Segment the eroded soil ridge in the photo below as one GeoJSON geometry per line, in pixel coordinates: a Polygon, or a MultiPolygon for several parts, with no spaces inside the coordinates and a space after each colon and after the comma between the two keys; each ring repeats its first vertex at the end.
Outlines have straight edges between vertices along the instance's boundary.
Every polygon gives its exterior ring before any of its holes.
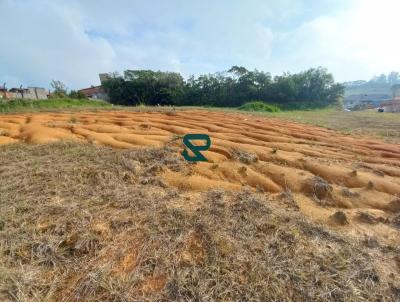
{"type": "MultiPolygon", "coordinates": [[[[199,133],[208,134],[212,140],[211,150],[203,153],[209,161],[192,165],[189,173],[167,169],[162,174],[162,178],[168,185],[191,191],[202,191],[217,187],[230,190],[240,189],[245,186],[271,193],[292,193],[300,210],[314,220],[344,227],[349,223],[353,226],[357,224],[361,231],[366,231],[363,215],[369,215],[378,221],[389,220],[400,211],[400,156],[400,146],[372,139],[347,136],[332,130],[276,119],[269,119],[239,114],[193,110],[162,112],[128,112],[124,111],[44,113],[4,115],[0,117],[0,144],[19,142],[36,143],[45,143],[63,140],[85,141],[97,144],[120,148],[162,147],[168,145],[180,146],[182,136],[189,133],[199,133]],[[346,216],[346,221],[337,221],[333,215],[338,208],[342,209],[346,216]]],[[[398,236],[392,227],[380,224],[374,226],[370,223],[367,231],[374,229],[374,233],[389,239],[398,236]]]]}

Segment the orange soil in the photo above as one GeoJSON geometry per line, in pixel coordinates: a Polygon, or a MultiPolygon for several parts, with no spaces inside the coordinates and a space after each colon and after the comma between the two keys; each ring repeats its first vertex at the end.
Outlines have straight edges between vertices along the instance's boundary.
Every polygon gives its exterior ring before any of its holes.
{"type": "Polygon", "coordinates": [[[212,148],[204,154],[210,162],[193,164],[193,174],[185,175],[178,172],[165,171],[163,177],[170,185],[195,192],[218,187],[229,189],[238,189],[245,185],[272,193],[279,193],[288,189],[293,193],[301,211],[314,220],[330,224],[330,215],[340,207],[347,214],[352,227],[344,226],[350,232],[368,232],[372,230],[388,239],[397,235],[393,229],[385,225],[373,226],[358,223],[355,217],[360,210],[385,218],[399,208],[392,202],[400,193],[400,146],[386,143],[378,140],[348,136],[330,130],[277,119],[267,119],[239,114],[190,110],[166,113],[160,112],[135,112],[117,111],[70,113],[41,113],[6,115],[0,116],[0,145],[23,141],[29,143],[44,143],[62,140],[89,141],[93,143],[119,148],[132,148],[164,145],[175,137],[190,133],[202,133],[210,135],[212,142],[212,148]],[[328,182],[333,188],[329,206],[323,207],[310,197],[311,190],[309,180],[315,176],[319,176],[328,182]],[[244,164],[232,158],[232,150],[240,150],[257,154],[259,161],[249,164],[244,164]],[[347,187],[353,194],[349,196],[341,191],[347,187]]]}

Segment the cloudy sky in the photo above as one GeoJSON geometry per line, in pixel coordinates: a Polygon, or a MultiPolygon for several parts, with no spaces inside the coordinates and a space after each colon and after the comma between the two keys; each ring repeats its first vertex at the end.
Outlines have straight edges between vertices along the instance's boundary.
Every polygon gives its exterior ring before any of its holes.
{"type": "Polygon", "coordinates": [[[328,68],[338,81],[365,79],[394,70],[400,71],[400,51],[399,26],[400,0],[184,0],[4,0],[0,0],[0,84],[6,82],[8,87],[19,85],[48,87],[52,79],[62,80],[70,88],[80,88],[99,83],[97,74],[101,72],[120,71],[127,69],[143,69],[164,70],[181,72],[184,76],[226,70],[234,64],[271,72],[274,76],[286,71],[297,72],[312,67],[323,66],[328,68]]]}

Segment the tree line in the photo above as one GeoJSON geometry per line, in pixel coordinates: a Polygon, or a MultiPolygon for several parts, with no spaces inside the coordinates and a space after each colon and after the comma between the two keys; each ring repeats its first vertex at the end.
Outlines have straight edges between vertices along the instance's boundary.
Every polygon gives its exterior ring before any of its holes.
{"type": "Polygon", "coordinates": [[[180,73],[145,70],[127,70],[121,75],[114,73],[110,74],[108,79],[101,84],[109,95],[111,103],[123,105],[136,105],[140,104],[151,105],[204,106],[229,107],[237,107],[247,102],[255,100],[277,105],[282,109],[297,108],[319,108],[339,104],[344,94],[344,86],[335,82],[333,76],[324,68],[320,67],[311,69],[295,74],[288,73],[278,76],[272,77],[270,73],[256,70],[251,71],[239,66],[234,66],[227,71],[191,77],[185,80],[180,73]]]}

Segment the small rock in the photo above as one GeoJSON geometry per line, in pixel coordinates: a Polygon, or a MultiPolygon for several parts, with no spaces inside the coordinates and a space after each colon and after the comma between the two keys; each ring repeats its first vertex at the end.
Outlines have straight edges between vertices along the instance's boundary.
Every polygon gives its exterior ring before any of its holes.
{"type": "Polygon", "coordinates": [[[244,166],[243,166],[238,169],[238,173],[243,177],[246,177],[247,175],[247,168],[244,166]]]}
{"type": "Polygon", "coordinates": [[[330,217],[334,220],[334,222],[340,225],[345,225],[349,224],[346,214],[342,211],[338,211],[330,217]]]}
{"type": "Polygon", "coordinates": [[[311,179],[308,179],[305,185],[305,189],[306,191],[311,193],[319,200],[320,200],[331,197],[332,191],[333,190],[331,186],[325,180],[320,177],[317,176],[311,179]]]}
{"type": "Polygon", "coordinates": [[[400,199],[398,198],[394,200],[389,203],[386,208],[388,212],[389,211],[395,213],[399,213],[400,211],[400,199]]]}

